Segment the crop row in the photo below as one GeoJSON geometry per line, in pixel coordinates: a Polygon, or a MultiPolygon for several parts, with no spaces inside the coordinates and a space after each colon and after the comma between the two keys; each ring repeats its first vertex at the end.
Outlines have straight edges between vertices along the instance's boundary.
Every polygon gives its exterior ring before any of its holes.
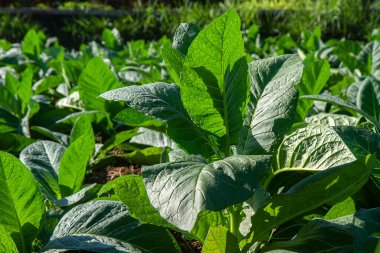
{"type": "Polygon", "coordinates": [[[94,252],[180,252],[189,249],[183,243],[194,239],[202,248],[202,252],[275,252],[279,250],[295,252],[378,252],[380,247],[380,46],[375,34],[368,44],[345,40],[322,41],[320,29],[304,32],[301,41],[295,41],[288,35],[262,40],[255,26],[242,34],[240,19],[234,10],[229,10],[202,29],[192,24],[180,24],[172,41],[164,38],[157,42],[132,41],[124,44],[116,30],[105,30],[102,35],[103,44],[92,42],[77,51],[68,51],[52,38],[47,38],[43,33],[30,30],[20,45],[1,41],[0,130],[0,252],[55,252],[84,250],[94,252]],[[92,176],[115,168],[124,169],[123,176],[94,181],[92,176]]]}

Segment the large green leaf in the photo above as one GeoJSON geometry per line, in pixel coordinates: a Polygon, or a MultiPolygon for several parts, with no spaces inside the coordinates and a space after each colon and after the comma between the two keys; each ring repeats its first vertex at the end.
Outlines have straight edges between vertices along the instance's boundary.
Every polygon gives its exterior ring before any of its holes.
{"type": "Polygon", "coordinates": [[[364,128],[348,127],[338,127],[334,129],[339,135],[345,143],[356,156],[364,157],[369,154],[375,154],[377,158],[377,165],[373,170],[372,177],[377,186],[378,190],[380,189],[380,135],[373,132],[369,130],[364,128]]]}
{"type": "Polygon", "coordinates": [[[141,222],[159,226],[172,228],[173,226],[160,216],[159,212],[152,206],[150,202],[143,182],[143,178],[138,175],[127,175],[118,178],[112,181],[112,186],[118,196],[123,203],[127,206],[131,216],[137,219],[141,222]]]}
{"type": "Polygon", "coordinates": [[[186,55],[191,44],[198,34],[200,30],[200,28],[193,24],[187,23],[181,23],[179,27],[176,30],[174,35],[172,47],[166,46],[162,47],[161,53],[166,65],[168,72],[175,83],[179,84],[185,58],[186,55]]]}
{"type": "Polygon", "coordinates": [[[23,40],[21,47],[23,54],[27,56],[28,58],[35,59],[35,60],[40,59],[40,54],[41,54],[46,36],[42,33],[44,32],[37,32],[33,29],[30,29],[26,34],[23,40]]]}
{"type": "Polygon", "coordinates": [[[17,248],[17,247],[12,239],[12,238],[0,224],[0,252],[4,252],[15,253],[19,252],[17,248]]]}
{"type": "Polygon", "coordinates": [[[101,58],[96,57],[87,63],[85,68],[82,72],[79,78],[78,82],[78,86],[81,99],[84,103],[87,110],[94,110],[107,111],[107,102],[101,98],[96,98],[101,94],[106,91],[120,87],[119,82],[115,75],[104,62],[101,58]]]}
{"type": "Polygon", "coordinates": [[[172,149],[177,149],[178,147],[175,143],[168,138],[165,134],[152,130],[144,128],[139,128],[138,131],[140,134],[131,138],[130,143],[135,143],[152,146],[161,147],[169,147],[172,149]]]}
{"type": "Polygon", "coordinates": [[[230,10],[216,19],[203,29],[199,33],[190,46],[186,56],[180,81],[181,95],[182,100],[191,117],[201,128],[222,138],[221,143],[224,147],[224,151],[225,155],[229,155],[229,146],[238,142],[238,138],[245,114],[249,90],[248,86],[247,63],[244,54],[244,44],[240,30],[240,19],[235,11],[230,10]]]}
{"type": "MultiPolygon", "coordinates": [[[[330,76],[330,68],[329,64],[327,60],[313,60],[306,62],[305,67],[304,67],[302,76],[301,81],[296,87],[299,92],[299,96],[307,95],[311,95],[318,94],[321,92],[330,76]]],[[[297,107],[297,115],[299,121],[303,121],[306,116],[308,112],[313,106],[313,102],[306,100],[299,100],[297,107]]]]}
{"type": "Polygon", "coordinates": [[[63,196],[68,196],[80,190],[85,174],[87,168],[87,164],[94,150],[94,138],[90,139],[88,135],[82,135],[68,147],[62,157],[58,173],[58,180],[60,189],[63,196]]]}
{"type": "Polygon", "coordinates": [[[0,152],[0,214],[0,227],[2,226],[4,230],[13,240],[19,251],[25,253],[31,252],[31,244],[38,234],[44,222],[45,210],[45,206],[43,202],[43,197],[38,187],[37,183],[34,179],[31,172],[15,157],[5,152],[0,152]]]}
{"type": "Polygon", "coordinates": [[[252,231],[241,243],[241,245],[249,245],[256,241],[265,241],[269,236],[273,228],[275,228],[288,221],[300,215],[313,210],[325,204],[330,204],[351,196],[359,190],[367,181],[371,173],[372,167],[367,167],[361,160],[357,160],[349,164],[346,164],[325,170],[323,170],[300,181],[292,187],[285,193],[274,195],[266,205],[258,209],[251,219],[252,231]]]}
{"type": "Polygon", "coordinates": [[[240,252],[238,243],[236,238],[230,233],[226,227],[221,226],[219,227],[211,227],[206,238],[205,243],[202,250],[203,253],[236,253],[240,252]]]}
{"type": "Polygon", "coordinates": [[[347,109],[357,112],[357,113],[362,115],[375,125],[378,130],[380,131],[380,124],[375,118],[364,111],[360,109],[353,104],[342,99],[341,98],[324,95],[306,95],[299,98],[302,99],[309,99],[319,101],[327,102],[337,106],[341,106],[347,109]]]}
{"type": "Polygon", "coordinates": [[[372,77],[368,77],[366,80],[361,83],[358,93],[357,98],[356,105],[357,103],[358,108],[364,111],[373,117],[379,122],[380,122],[380,81],[372,77]]]}
{"type": "Polygon", "coordinates": [[[272,151],[279,145],[283,137],[292,125],[292,121],[295,115],[298,95],[294,87],[299,81],[301,77],[303,65],[299,58],[294,55],[286,55],[255,61],[249,64],[249,68],[251,81],[251,94],[250,103],[243,129],[240,134],[240,141],[238,149],[240,154],[260,154],[272,151]]]}
{"type": "Polygon", "coordinates": [[[80,249],[98,252],[103,252],[98,247],[103,245],[104,248],[120,246],[119,251],[115,252],[155,252],[159,253],[164,252],[179,252],[178,245],[168,231],[162,228],[150,225],[143,225],[137,220],[131,217],[126,206],[122,202],[101,200],[87,203],[73,208],[59,221],[49,242],[45,249],[80,249]],[[98,236],[111,239],[111,242],[97,240],[98,236]],[[129,245],[130,248],[125,248],[124,245],[129,245]]]}
{"type": "Polygon", "coordinates": [[[253,194],[254,190],[260,187],[262,182],[269,172],[270,157],[266,156],[233,156],[208,164],[204,162],[192,160],[186,160],[160,164],[142,168],[142,173],[148,196],[152,205],[159,211],[160,215],[172,224],[185,231],[191,231],[197,219],[198,214],[202,211],[206,210],[219,211],[226,208],[231,205],[239,203],[247,199],[253,194]]]}
{"type": "Polygon", "coordinates": [[[372,75],[379,79],[380,77],[380,43],[377,41],[371,41],[363,48],[358,56],[358,59],[361,64],[360,68],[361,67],[366,70],[367,74],[372,75]]]}
{"type": "Polygon", "coordinates": [[[354,126],[358,123],[358,119],[354,117],[346,115],[329,113],[318,113],[318,114],[308,117],[305,120],[306,123],[315,124],[319,124],[326,125],[331,127],[336,126],[354,126]]]}
{"type": "Polygon", "coordinates": [[[137,86],[130,86],[123,88],[109,91],[101,95],[104,99],[119,101],[121,100],[126,101],[129,106],[150,117],[166,122],[168,126],[167,131],[168,136],[172,139],[186,151],[193,154],[200,154],[206,157],[209,157],[215,154],[214,149],[215,149],[214,145],[210,139],[212,135],[198,128],[190,118],[182,103],[179,88],[175,85],[163,83],[154,83],[137,86]]]}
{"type": "Polygon", "coordinates": [[[180,83],[180,78],[182,71],[185,58],[180,52],[173,48],[168,46],[164,46],[161,51],[161,54],[165,62],[166,67],[169,74],[173,81],[178,84],[180,83]]]}
{"type": "Polygon", "coordinates": [[[70,142],[70,138],[68,135],[53,131],[50,130],[46,128],[37,126],[32,126],[31,129],[32,130],[39,133],[40,134],[51,139],[60,144],[66,146],[68,146],[70,142]]]}
{"type": "Polygon", "coordinates": [[[61,198],[61,195],[58,182],[58,171],[62,157],[66,149],[66,148],[59,144],[51,141],[38,141],[26,147],[20,154],[20,159],[24,164],[24,165],[30,169],[32,173],[35,178],[39,183],[42,193],[43,191],[44,196],[53,201],[61,198]]]}
{"type": "Polygon", "coordinates": [[[292,240],[275,242],[263,248],[263,252],[271,252],[275,250],[290,250],[290,252],[305,252],[322,253],[345,252],[354,252],[353,247],[353,233],[354,227],[352,223],[352,215],[347,217],[343,217],[335,220],[326,221],[321,219],[315,219],[306,224],[297,234],[292,240]]]}
{"type": "Polygon", "coordinates": [[[193,24],[189,23],[181,23],[177,29],[176,30],[173,39],[173,45],[172,43],[173,48],[179,52],[184,56],[186,56],[190,46],[199,33],[201,29],[197,26],[193,24]]]}
{"type": "Polygon", "coordinates": [[[355,252],[372,252],[376,253],[379,252],[380,246],[380,237],[379,233],[380,229],[380,208],[373,208],[371,209],[362,209],[357,212],[354,216],[353,222],[355,226],[354,235],[354,240],[355,252]]]}
{"type": "Polygon", "coordinates": [[[355,155],[336,132],[333,128],[319,124],[311,124],[304,127],[297,129],[288,135],[278,149],[278,155],[277,159],[279,168],[292,168],[315,169],[325,169],[357,160],[356,159],[355,155]]]}

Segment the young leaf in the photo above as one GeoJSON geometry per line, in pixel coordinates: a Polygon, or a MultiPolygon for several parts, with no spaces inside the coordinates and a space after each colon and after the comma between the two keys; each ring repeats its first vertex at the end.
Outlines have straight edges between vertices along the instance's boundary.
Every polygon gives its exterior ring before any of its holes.
{"type": "MultiPolygon", "coordinates": [[[[299,96],[308,95],[316,95],[320,93],[330,76],[330,66],[327,60],[311,60],[306,63],[303,72],[302,76],[301,81],[296,87],[299,92],[299,96]]],[[[297,111],[298,121],[303,121],[307,115],[308,111],[312,108],[314,102],[306,100],[299,100],[297,107],[297,111]]]]}
{"type": "Polygon", "coordinates": [[[86,135],[90,143],[91,140],[92,141],[91,145],[94,146],[95,144],[94,136],[92,126],[90,120],[85,116],[81,116],[83,117],[80,117],[76,120],[74,125],[71,131],[70,136],[70,142],[74,142],[80,137],[86,135]]]}
{"type": "Polygon", "coordinates": [[[41,54],[46,37],[43,32],[37,32],[33,29],[30,29],[25,36],[22,43],[21,47],[23,54],[25,54],[28,58],[35,59],[40,59],[40,54],[41,54]]]}
{"type": "Polygon", "coordinates": [[[173,48],[172,47],[164,46],[161,51],[161,54],[164,60],[169,74],[173,81],[177,84],[179,84],[185,58],[180,52],[173,48]]]}
{"type": "Polygon", "coordinates": [[[56,200],[61,198],[61,195],[58,182],[58,170],[60,165],[61,159],[66,149],[66,148],[59,144],[51,141],[38,141],[26,147],[20,154],[20,159],[24,164],[24,165],[30,169],[34,177],[39,183],[41,190],[46,198],[52,201],[56,200]]]}
{"type": "Polygon", "coordinates": [[[365,69],[367,75],[371,75],[377,78],[378,80],[380,77],[380,43],[377,41],[371,41],[362,49],[358,56],[358,59],[361,64],[360,65],[361,69],[365,69]]]}
{"type": "Polygon", "coordinates": [[[94,150],[94,138],[90,139],[88,135],[82,135],[68,147],[62,157],[58,173],[58,180],[61,192],[64,197],[68,196],[80,190],[86,170],[88,162],[94,150]]]}
{"type": "Polygon", "coordinates": [[[255,189],[259,188],[264,178],[268,176],[270,165],[270,157],[266,156],[233,156],[208,164],[204,162],[192,160],[188,161],[184,160],[169,163],[165,163],[143,168],[142,173],[148,196],[152,205],[159,211],[160,215],[172,224],[183,230],[190,232],[194,226],[198,215],[201,211],[206,210],[219,211],[226,208],[231,205],[239,203],[249,198],[253,193],[255,189]]]}
{"type": "Polygon", "coordinates": [[[294,55],[286,55],[255,61],[249,64],[249,68],[251,83],[250,89],[251,93],[250,103],[243,129],[240,134],[240,142],[238,148],[240,154],[261,154],[271,152],[277,148],[286,132],[291,128],[296,109],[298,94],[294,87],[299,81],[301,77],[303,65],[299,58],[294,55]]]}
{"type": "Polygon", "coordinates": [[[190,46],[186,56],[179,85],[181,89],[181,97],[185,107],[196,124],[197,124],[204,130],[214,134],[222,138],[220,142],[224,148],[224,154],[228,157],[230,145],[237,143],[239,134],[245,114],[249,91],[248,84],[247,63],[244,54],[244,44],[240,30],[240,19],[235,11],[230,10],[216,19],[203,29],[199,33],[190,46]]]}
{"type": "Polygon", "coordinates": [[[45,206],[43,202],[43,197],[36,182],[33,177],[31,172],[15,157],[5,152],[0,152],[0,185],[2,186],[0,192],[0,227],[3,227],[6,234],[11,237],[17,247],[18,251],[24,253],[31,252],[31,244],[38,234],[43,224],[45,215],[45,206]]]}
{"type": "Polygon", "coordinates": [[[373,117],[379,122],[380,122],[380,81],[372,77],[367,77],[361,84],[358,92],[356,104],[360,110],[364,111],[373,117]]]}
{"type": "Polygon", "coordinates": [[[104,62],[102,59],[96,57],[87,63],[85,68],[82,72],[80,76],[78,81],[78,85],[80,96],[85,105],[87,110],[94,110],[107,111],[107,103],[102,99],[96,98],[101,94],[106,91],[120,87],[118,80],[115,75],[104,62]]]}
{"type": "Polygon", "coordinates": [[[169,232],[162,228],[149,225],[143,225],[137,220],[131,217],[126,206],[122,202],[101,200],[87,203],[73,208],[59,221],[49,242],[44,249],[80,249],[98,252],[100,246],[106,249],[110,247],[115,247],[123,252],[137,251],[157,253],[166,252],[170,253],[179,252],[179,247],[169,232]],[[99,237],[104,238],[108,238],[112,242],[98,240],[99,237]],[[127,249],[124,245],[128,245],[127,249]]]}
{"type": "Polygon", "coordinates": [[[126,101],[129,106],[150,117],[166,122],[168,126],[167,131],[167,135],[186,151],[192,154],[200,154],[206,157],[209,157],[215,154],[216,147],[211,141],[212,135],[198,128],[193,122],[187,113],[182,103],[179,88],[175,85],[163,83],[155,83],[137,86],[129,86],[124,88],[108,91],[100,96],[108,100],[120,101],[121,100],[126,101]]]}
{"type": "Polygon", "coordinates": [[[367,181],[370,175],[372,168],[367,167],[361,160],[356,160],[358,161],[321,171],[304,179],[289,189],[286,193],[274,195],[268,203],[257,211],[251,219],[253,231],[241,243],[241,245],[248,245],[253,242],[258,241],[265,241],[268,237],[272,229],[300,215],[315,209],[325,204],[332,203],[348,197],[357,192],[367,181]]]}
{"type": "Polygon", "coordinates": [[[236,238],[230,233],[226,227],[221,226],[219,227],[211,227],[206,238],[202,251],[204,253],[236,253],[240,252],[239,246],[236,238]]]}

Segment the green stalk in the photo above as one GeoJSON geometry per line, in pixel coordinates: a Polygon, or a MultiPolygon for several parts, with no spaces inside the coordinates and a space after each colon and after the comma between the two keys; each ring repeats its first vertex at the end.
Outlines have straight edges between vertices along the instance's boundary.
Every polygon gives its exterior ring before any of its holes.
{"type": "Polygon", "coordinates": [[[232,207],[228,207],[228,210],[230,218],[230,232],[237,238],[238,238],[239,232],[239,215],[237,211],[231,206],[232,207]]]}

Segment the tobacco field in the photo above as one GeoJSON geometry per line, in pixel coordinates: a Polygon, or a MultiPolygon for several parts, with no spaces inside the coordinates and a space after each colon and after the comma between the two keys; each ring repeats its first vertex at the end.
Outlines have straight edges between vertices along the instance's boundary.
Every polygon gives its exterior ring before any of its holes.
{"type": "Polygon", "coordinates": [[[380,253],[380,34],[376,30],[363,41],[340,39],[321,40],[321,28],[303,32],[297,40],[288,34],[277,37],[261,38],[257,25],[242,31],[239,15],[231,8],[201,29],[196,24],[182,23],[176,30],[174,37],[151,42],[141,40],[123,41],[117,29],[105,29],[101,35],[102,41],[92,41],[75,50],[62,47],[57,39],[47,37],[43,32],[31,29],[20,43],[0,42],[0,252],[136,252],[162,253],[189,252],[220,253],[255,252],[337,252],[380,253]]]}

